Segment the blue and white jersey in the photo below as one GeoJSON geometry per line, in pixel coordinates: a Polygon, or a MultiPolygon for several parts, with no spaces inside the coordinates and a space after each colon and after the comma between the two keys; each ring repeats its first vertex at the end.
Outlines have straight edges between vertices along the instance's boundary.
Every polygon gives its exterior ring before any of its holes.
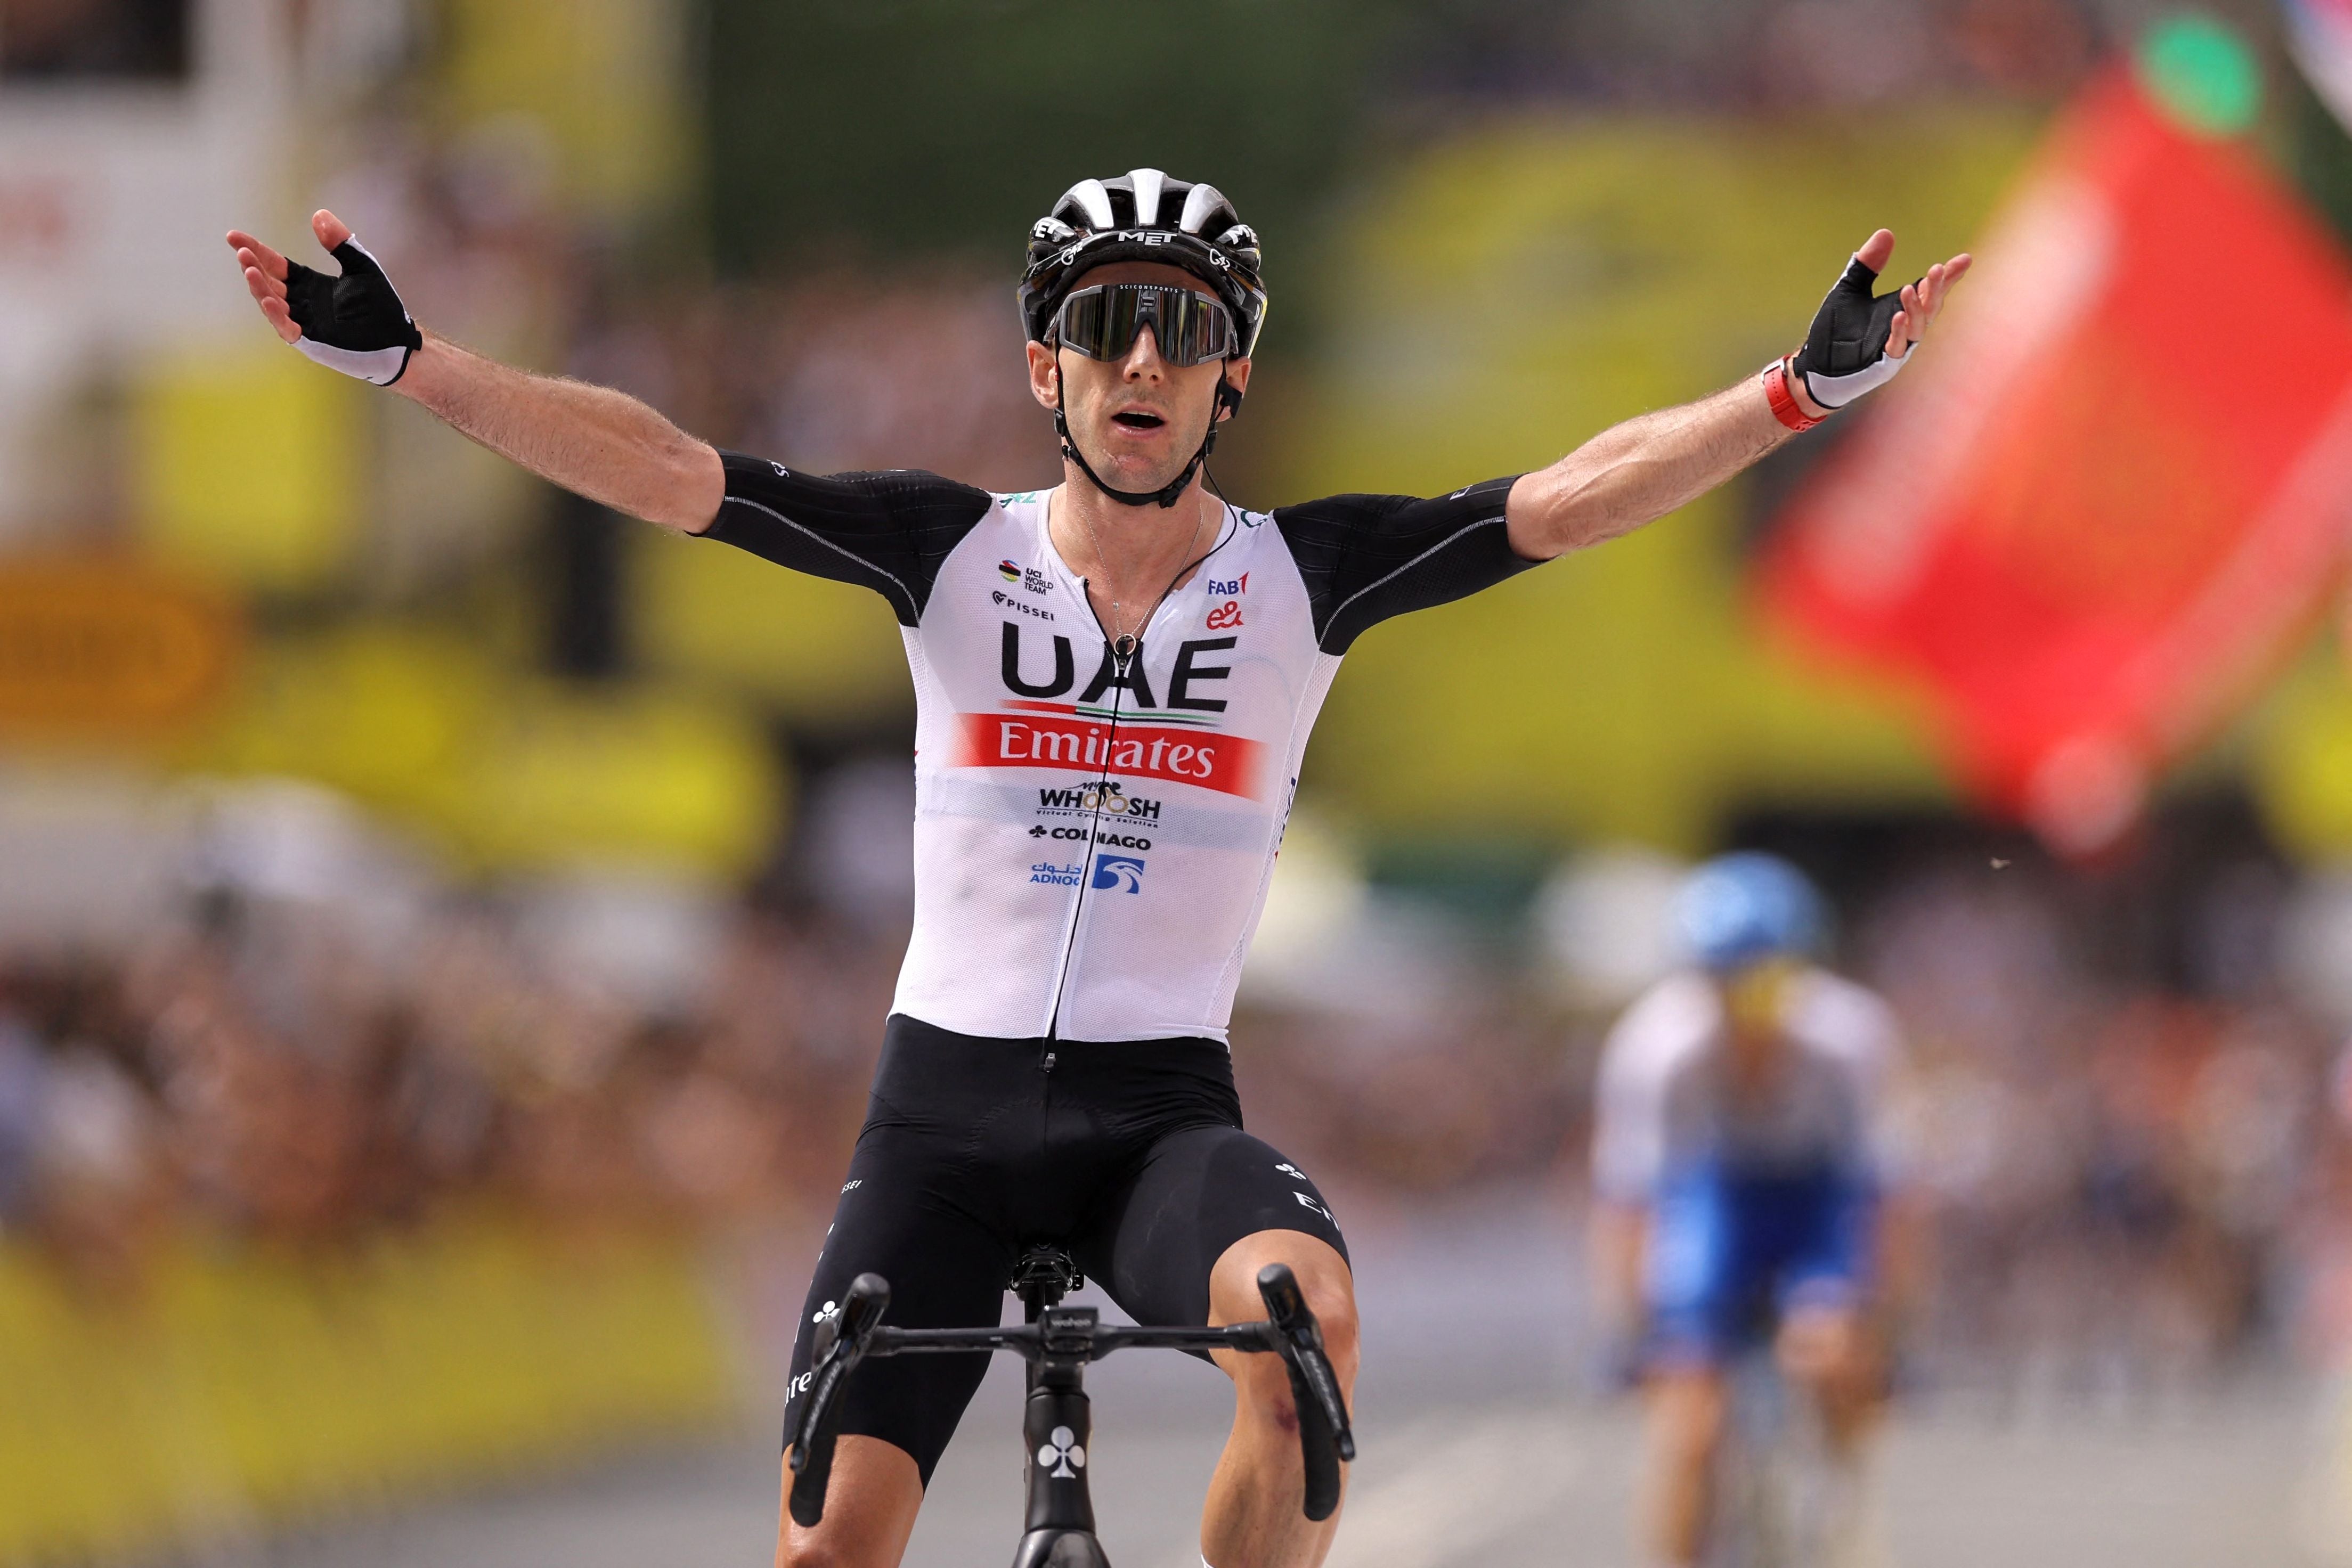
{"type": "Polygon", "coordinates": [[[917,695],[916,918],[893,1009],[964,1035],[1113,1041],[1192,1036],[1223,1040],[1245,953],[1264,901],[1311,727],[1344,653],[1361,632],[1389,616],[1463,597],[1533,565],[1510,549],[1504,517],[1511,479],[1496,479],[1435,500],[1349,495],[1257,514],[1228,507],[1217,542],[1198,570],[1156,609],[1124,669],[1047,532],[1048,493],[994,495],[916,471],[814,477],[755,458],[725,454],[728,495],[708,535],[793,568],[873,588],[891,604],[900,624],[917,695]]]}
{"type": "Polygon", "coordinates": [[[1793,977],[1784,1003],[1784,1049],[1768,1079],[1740,1085],[1730,1071],[1723,999],[1717,984],[1697,971],[1670,976],[1636,1000],[1617,1023],[1604,1045],[1599,1074],[1593,1157],[1596,1191],[1612,1202],[1646,1206],[1675,1183],[1696,1177],[1774,1178],[1824,1174],[1875,1189],[1898,1176],[1899,1136],[1893,1092],[1902,1051],[1892,1010],[1872,991],[1815,967],[1793,977]]]}

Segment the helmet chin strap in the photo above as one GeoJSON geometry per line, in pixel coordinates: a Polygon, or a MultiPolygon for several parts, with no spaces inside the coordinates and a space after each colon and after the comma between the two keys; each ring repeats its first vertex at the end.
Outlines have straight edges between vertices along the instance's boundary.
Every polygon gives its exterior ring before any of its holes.
{"type": "MultiPolygon", "coordinates": [[[[1202,443],[1181,473],[1169,484],[1152,492],[1128,491],[1110,486],[1095,472],[1080,452],[1070,431],[1058,396],[1053,412],[1063,455],[1076,465],[1097,490],[1118,502],[1131,507],[1155,506],[1172,509],[1201,470],[1213,451],[1223,411],[1237,412],[1244,395],[1224,379],[1222,368],[1212,417],[1202,443]]],[[[1057,393],[1061,379],[1056,367],[1057,393]]]]}

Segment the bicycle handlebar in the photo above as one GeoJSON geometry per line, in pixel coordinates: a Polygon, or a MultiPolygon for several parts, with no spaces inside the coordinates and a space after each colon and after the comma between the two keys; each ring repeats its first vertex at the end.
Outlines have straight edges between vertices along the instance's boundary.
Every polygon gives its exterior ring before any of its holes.
{"type": "Polygon", "coordinates": [[[1265,1321],[1212,1327],[1088,1326],[1080,1343],[1063,1339],[1065,1320],[1051,1314],[1036,1322],[992,1328],[933,1329],[886,1327],[878,1322],[891,1296],[888,1283],[877,1274],[861,1274],[853,1281],[836,1317],[819,1326],[809,1384],[790,1434],[791,1518],[805,1528],[822,1520],[837,1438],[839,1397],[849,1376],[866,1357],[907,1354],[1013,1350],[1032,1360],[1074,1353],[1091,1362],[1121,1348],[1223,1349],[1279,1354],[1285,1362],[1299,1421],[1307,1517],[1319,1522],[1335,1511],[1339,1497],[1339,1462],[1355,1458],[1356,1449],[1347,1412],[1317,1321],[1290,1270],[1278,1262],[1262,1270],[1256,1282],[1269,1315],[1265,1321]]]}
{"type": "Polygon", "coordinates": [[[1298,1419],[1305,1480],[1304,1513],[1311,1521],[1326,1520],[1336,1511],[1340,1494],[1339,1461],[1354,1459],[1355,1446],[1346,1408],[1325,1349],[1319,1326],[1288,1266],[1275,1262],[1260,1271],[1256,1283],[1268,1312],[1267,1326],[1279,1342],[1276,1348],[1285,1360],[1298,1419]]]}
{"type": "Polygon", "coordinates": [[[810,1384],[794,1432],[788,1463],[794,1473],[789,1505],[793,1521],[813,1529],[822,1519],[838,1435],[837,1401],[844,1384],[867,1352],[891,1293],[888,1284],[880,1276],[868,1272],[855,1277],[836,1316],[820,1326],[814,1348],[810,1384]]]}

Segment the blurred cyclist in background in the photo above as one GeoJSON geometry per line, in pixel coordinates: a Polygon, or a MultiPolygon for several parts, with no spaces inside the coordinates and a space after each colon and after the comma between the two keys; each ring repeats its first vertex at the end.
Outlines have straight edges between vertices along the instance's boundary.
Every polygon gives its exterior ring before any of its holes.
{"type": "Polygon", "coordinates": [[[1696,1563],[1711,1533],[1712,1482],[1729,1414],[1727,1367],[1743,1353],[1769,1343],[1782,1375],[1810,1396],[1835,1468],[1849,1479],[1886,1394],[1889,1333],[1905,1265],[1887,1094],[1900,1055],[1893,1015],[1874,994],[1811,963],[1825,932],[1822,899],[1800,872],[1773,855],[1738,852],[1699,866],[1680,889],[1675,915],[1695,967],[1662,980],[1629,1009],[1606,1041],[1600,1069],[1594,1146],[1596,1264],[1604,1308],[1637,1351],[1651,1428],[1641,1536],[1658,1563],[1696,1563]]]}

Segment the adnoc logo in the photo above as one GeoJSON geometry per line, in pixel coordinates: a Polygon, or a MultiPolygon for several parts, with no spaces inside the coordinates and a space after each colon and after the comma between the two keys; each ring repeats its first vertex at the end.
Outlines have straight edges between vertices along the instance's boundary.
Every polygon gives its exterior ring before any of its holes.
{"type": "Polygon", "coordinates": [[[1103,853],[1097,856],[1095,871],[1091,884],[1093,889],[1139,894],[1146,862],[1137,857],[1103,853]]]}
{"type": "Polygon", "coordinates": [[[1007,559],[1000,561],[997,569],[1002,578],[1008,582],[1019,582],[1021,576],[1021,567],[1013,560],[1007,559]]]}

